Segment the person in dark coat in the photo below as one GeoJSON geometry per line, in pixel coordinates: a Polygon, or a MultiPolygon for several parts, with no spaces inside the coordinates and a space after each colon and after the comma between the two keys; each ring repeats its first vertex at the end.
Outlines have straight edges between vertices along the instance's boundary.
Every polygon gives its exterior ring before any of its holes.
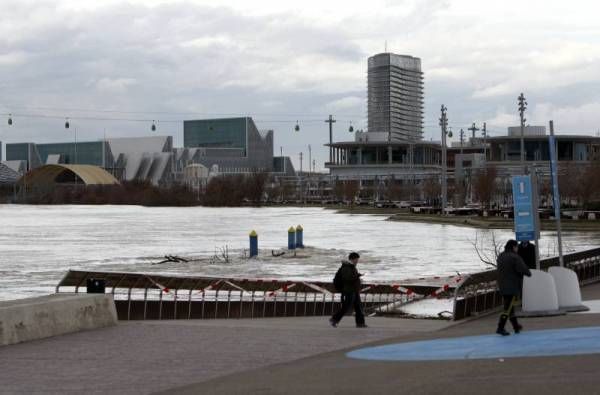
{"type": "Polygon", "coordinates": [[[523,276],[531,276],[531,272],[523,260],[518,254],[518,243],[514,240],[510,240],[506,243],[504,251],[497,257],[497,269],[498,277],[497,281],[500,292],[503,298],[504,310],[500,317],[496,333],[505,336],[510,334],[505,329],[506,322],[509,318],[515,333],[519,333],[523,328],[518,322],[514,312],[515,304],[522,291],[522,282],[523,276]]]}
{"type": "Polygon", "coordinates": [[[346,312],[353,308],[355,312],[355,318],[356,326],[360,328],[367,327],[362,309],[360,294],[361,276],[356,267],[360,257],[358,253],[352,251],[349,255],[347,260],[342,261],[342,265],[339,270],[339,274],[342,282],[340,291],[341,295],[342,307],[328,320],[333,327],[336,327],[346,312]]]}
{"type": "Polygon", "coordinates": [[[519,245],[518,250],[518,254],[523,260],[526,265],[531,269],[536,269],[536,255],[535,248],[534,244],[533,244],[528,241],[522,241],[519,245]]]}

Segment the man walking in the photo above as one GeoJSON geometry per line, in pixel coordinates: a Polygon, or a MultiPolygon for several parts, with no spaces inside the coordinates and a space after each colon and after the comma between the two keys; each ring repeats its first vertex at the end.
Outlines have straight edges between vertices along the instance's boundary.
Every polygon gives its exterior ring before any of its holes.
{"type": "Polygon", "coordinates": [[[356,267],[360,257],[358,253],[353,252],[349,254],[348,260],[342,261],[342,265],[339,269],[334,282],[341,293],[342,306],[329,320],[330,324],[335,328],[346,312],[352,307],[354,307],[356,327],[362,328],[367,327],[362,309],[360,297],[360,287],[361,283],[360,278],[361,275],[358,271],[356,267]]]}
{"type": "Polygon", "coordinates": [[[506,244],[503,252],[498,256],[497,263],[497,269],[498,277],[497,281],[500,292],[503,298],[504,310],[500,317],[496,333],[503,336],[511,334],[505,330],[505,324],[509,318],[515,333],[519,333],[523,328],[518,322],[514,312],[514,308],[518,297],[520,296],[522,288],[522,280],[524,275],[531,276],[531,272],[523,260],[518,254],[518,243],[514,240],[509,240],[506,244]]]}

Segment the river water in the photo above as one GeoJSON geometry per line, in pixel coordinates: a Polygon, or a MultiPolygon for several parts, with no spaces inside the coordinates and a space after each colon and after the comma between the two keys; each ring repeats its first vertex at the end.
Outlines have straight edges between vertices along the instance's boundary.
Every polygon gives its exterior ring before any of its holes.
{"type": "MultiPolygon", "coordinates": [[[[153,208],[134,206],[46,206],[0,205],[0,301],[52,293],[56,284],[68,269],[147,272],[218,276],[331,280],[340,260],[350,251],[355,250],[361,253],[360,271],[365,274],[364,281],[386,281],[478,271],[486,267],[479,259],[472,244],[477,234],[479,240],[490,236],[490,232],[455,226],[387,221],[385,216],[342,214],[319,208],[153,208]],[[283,250],[287,244],[287,228],[298,223],[304,227],[306,249],[294,257],[287,254],[280,258],[272,257],[271,250],[283,250]],[[248,245],[248,233],[254,229],[259,234],[260,258],[250,260],[243,258],[248,245]],[[175,255],[194,260],[187,263],[167,263],[158,265],[164,255],[175,255]],[[227,247],[230,262],[223,262],[221,249],[227,247]]],[[[566,232],[563,237],[567,251],[600,246],[600,233],[566,232]]],[[[555,250],[555,236],[544,231],[541,243],[541,255],[552,255],[555,250]]],[[[495,231],[495,237],[503,242],[513,235],[509,230],[495,231]]]]}

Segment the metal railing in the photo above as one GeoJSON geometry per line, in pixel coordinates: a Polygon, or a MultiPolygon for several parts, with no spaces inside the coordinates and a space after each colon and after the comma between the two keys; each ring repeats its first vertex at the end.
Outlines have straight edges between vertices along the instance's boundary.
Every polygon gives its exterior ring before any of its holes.
{"type": "MultiPolygon", "coordinates": [[[[107,289],[114,297],[119,320],[238,318],[252,318],[329,315],[340,306],[340,296],[330,282],[202,277],[190,276],[186,277],[135,273],[76,271],[70,270],[56,286],[56,292],[79,292],[85,286],[88,279],[103,279],[107,289]]],[[[407,289],[397,284],[368,283],[361,286],[361,298],[365,312],[369,313],[386,306],[398,306],[435,292],[438,287],[434,285],[417,285],[407,289]]]]}
{"type": "MultiPolygon", "coordinates": [[[[503,301],[496,284],[496,270],[489,270],[482,272],[476,273],[466,276],[460,284],[455,289],[453,314],[454,320],[458,320],[499,309],[502,305],[503,301]]],[[[564,255],[564,259],[565,267],[572,270],[577,274],[579,282],[582,285],[598,282],[600,281],[600,248],[597,248],[564,255]]],[[[558,257],[552,257],[540,261],[540,266],[543,271],[550,267],[559,265],[559,261],[558,257]]]]}

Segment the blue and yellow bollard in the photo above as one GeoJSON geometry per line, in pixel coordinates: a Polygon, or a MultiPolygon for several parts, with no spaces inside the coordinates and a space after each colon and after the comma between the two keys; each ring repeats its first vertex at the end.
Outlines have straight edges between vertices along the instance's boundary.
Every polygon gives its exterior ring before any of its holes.
{"type": "Polygon", "coordinates": [[[288,230],[288,250],[295,250],[296,248],[296,230],[292,225],[288,230]]]}
{"type": "Polygon", "coordinates": [[[250,254],[250,258],[257,256],[258,256],[258,236],[255,230],[252,230],[249,235],[250,254]]]}
{"type": "Polygon", "coordinates": [[[299,248],[304,248],[303,239],[303,229],[301,225],[298,225],[296,228],[296,247],[299,248]]]}

